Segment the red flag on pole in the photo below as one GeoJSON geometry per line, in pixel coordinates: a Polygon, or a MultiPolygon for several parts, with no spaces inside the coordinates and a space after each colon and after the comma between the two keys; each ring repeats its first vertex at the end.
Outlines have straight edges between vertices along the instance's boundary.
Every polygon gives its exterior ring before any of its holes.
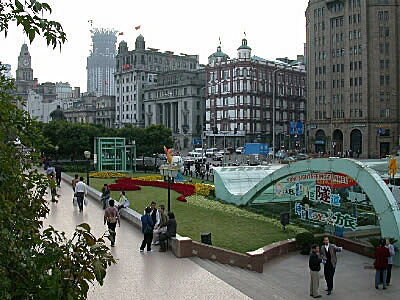
{"type": "Polygon", "coordinates": [[[123,35],[124,33],[123,32],[119,32],[118,36],[119,35],[123,35]]]}
{"type": "Polygon", "coordinates": [[[135,29],[138,30],[140,29],[141,25],[137,26],[136,25],[135,29]]]}

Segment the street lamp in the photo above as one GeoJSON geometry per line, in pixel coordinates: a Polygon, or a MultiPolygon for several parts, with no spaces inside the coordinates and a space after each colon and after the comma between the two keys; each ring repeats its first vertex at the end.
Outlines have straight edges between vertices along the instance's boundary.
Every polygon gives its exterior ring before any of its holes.
{"type": "Polygon", "coordinates": [[[175,178],[177,175],[180,169],[179,167],[174,165],[168,164],[164,164],[160,166],[160,174],[164,177],[168,176],[168,212],[170,212],[170,190],[171,178],[175,178]]]}
{"type": "Polygon", "coordinates": [[[59,146],[57,145],[55,146],[56,156],[56,164],[58,161],[58,154],[59,146]]]}
{"type": "Polygon", "coordinates": [[[89,161],[91,156],[91,152],[89,151],[84,151],[84,155],[87,160],[87,185],[89,185],[89,161]]]}

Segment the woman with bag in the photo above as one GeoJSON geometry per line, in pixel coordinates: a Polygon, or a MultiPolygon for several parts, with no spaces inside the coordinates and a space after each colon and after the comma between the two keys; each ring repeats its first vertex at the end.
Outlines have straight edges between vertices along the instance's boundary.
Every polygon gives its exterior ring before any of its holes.
{"type": "Polygon", "coordinates": [[[116,231],[116,227],[117,221],[120,227],[120,217],[119,213],[117,209],[114,205],[114,200],[110,199],[112,200],[109,200],[109,207],[105,209],[104,218],[104,224],[107,224],[111,237],[111,247],[115,247],[116,231]]]}
{"type": "Polygon", "coordinates": [[[151,249],[151,245],[153,237],[153,232],[154,224],[152,219],[150,215],[151,211],[152,211],[150,207],[146,207],[145,212],[145,216],[144,214],[141,218],[142,228],[142,233],[144,234],[144,238],[141,245],[140,250],[140,252],[143,252],[146,245],[147,245],[147,251],[149,252],[153,251],[151,249]]]}

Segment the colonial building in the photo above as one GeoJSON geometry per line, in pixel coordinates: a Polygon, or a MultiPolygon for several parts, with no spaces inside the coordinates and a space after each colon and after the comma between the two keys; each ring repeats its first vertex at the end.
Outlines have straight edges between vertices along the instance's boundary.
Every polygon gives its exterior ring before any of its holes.
{"type": "Polygon", "coordinates": [[[101,96],[103,97],[98,97],[96,100],[96,124],[101,124],[108,128],[114,128],[115,126],[115,96],[101,96]]]}
{"type": "Polygon", "coordinates": [[[175,143],[174,149],[179,150],[191,148],[192,144],[196,144],[196,142],[201,141],[204,122],[205,110],[205,100],[204,96],[205,90],[205,69],[201,69],[193,71],[174,71],[166,72],[158,76],[157,82],[146,86],[144,90],[145,96],[144,102],[145,108],[145,127],[154,124],[163,125],[171,129],[175,143]]]}
{"type": "Polygon", "coordinates": [[[87,93],[96,93],[97,97],[102,95],[111,96],[115,95],[114,77],[115,67],[116,41],[117,42],[116,32],[108,29],[91,29],[92,37],[92,50],[90,51],[90,55],[87,59],[87,93]]]}
{"type": "Polygon", "coordinates": [[[87,94],[89,95],[82,96],[81,99],[72,102],[72,106],[64,110],[64,115],[67,121],[73,123],[87,123],[96,124],[96,101],[97,97],[92,94],[87,94]]]}
{"type": "Polygon", "coordinates": [[[29,90],[26,105],[26,109],[31,117],[36,119],[41,122],[48,123],[51,119],[50,114],[60,106],[61,100],[48,101],[44,101],[43,95],[32,89],[33,90],[29,90]]]}
{"type": "Polygon", "coordinates": [[[129,51],[127,43],[123,41],[120,42],[116,59],[115,87],[116,93],[116,121],[119,128],[127,124],[144,127],[145,123],[144,98],[144,88],[146,84],[151,84],[157,82],[157,75],[167,71],[176,70],[194,70],[198,69],[198,56],[185,54],[177,55],[170,51],[160,52],[156,49],[152,48],[146,48],[143,36],[139,35],[136,40],[134,50],[129,51]]]}
{"type": "Polygon", "coordinates": [[[296,146],[301,147],[302,136],[290,136],[289,125],[290,121],[304,122],[306,105],[305,96],[305,70],[301,62],[289,61],[269,61],[260,57],[251,55],[251,50],[245,37],[237,51],[237,58],[231,60],[228,55],[222,52],[220,45],[215,53],[209,56],[206,69],[207,77],[206,88],[207,92],[206,105],[206,134],[209,145],[226,148],[231,147],[235,148],[243,145],[248,142],[261,142],[273,145],[273,131],[276,136],[275,147],[284,146],[291,148],[296,146]],[[276,112],[275,124],[273,118],[273,112],[274,108],[276,112]],[[275,109],[273,102],[275,96],[275,109]]]}
{"type": "Polygon", "coordinates": [[[307,59],[308,114],[307,125],[309,133],[308,145],[311,151],[326,152],[336,155],[350,149],[361,157],[383,157],[396,151],[399,145],[400,125],[400,53],[399,49],[400,39],[400,0],[310,0],[306,12],[307,28],[306,61],[307,59]]]}
{"type": "Polygon", "coordinates": [[[115,96],[103,96],[97,97],[93,94],[87,93],[80,98],[76,98],[64,99],[62,102],[62,108],[67,121],[74,123],[80,123],[101,124],[109,128],[113,128],[115,125],[115,96]]]}

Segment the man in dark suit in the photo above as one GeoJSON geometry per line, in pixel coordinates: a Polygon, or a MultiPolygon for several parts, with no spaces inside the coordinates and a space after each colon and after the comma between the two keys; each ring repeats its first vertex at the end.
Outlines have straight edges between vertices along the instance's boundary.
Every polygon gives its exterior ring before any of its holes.
{"type": "Polygon", "coordinates": [[[325,260],[324,269],[324,274],[327,285],[327,295],[331,295],[333,288],[333,280],[335,272],[335,270],[337,262],[336,252],[339,252],[343,250],[342,247],[338,247],[334,244],[330,244],[329,239],[328,237],[324,237],[324,243],[321,248],[321,254],[324,260],[325,260]]]}

